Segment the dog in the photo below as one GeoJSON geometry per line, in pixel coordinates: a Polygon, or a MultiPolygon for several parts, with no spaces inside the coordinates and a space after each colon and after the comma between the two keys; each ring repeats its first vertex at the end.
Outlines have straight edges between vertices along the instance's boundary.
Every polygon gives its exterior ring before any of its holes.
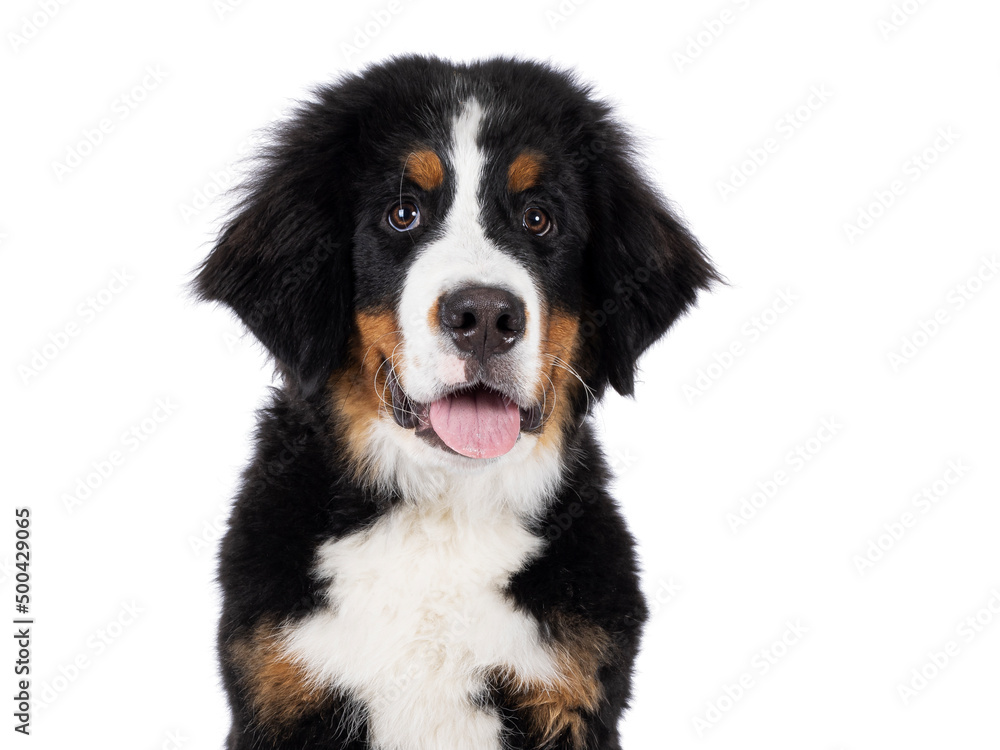
{"type": "Polygon", "coordinates": [[[639,586],[634,541],[608,491],[609,471],[587,416],[608,388],[632,396],[639,356],[719,278],[702,248],[637,166],[631,138],[609,108],[572,74],[537,62],[501,58],[458,65],[435,57],[397,57],[318,89],[276,131],[193,282],[199,297],[228,306],[272,355],[281,384],[259,416],[255,455],[247,469],[220,549],[219,580],[223,595],[218,648],[232,715],[229,749],[499,750],[503,748],[619,749],[619,721],[630,697],[633,664],[647,611],[639,586]]]}

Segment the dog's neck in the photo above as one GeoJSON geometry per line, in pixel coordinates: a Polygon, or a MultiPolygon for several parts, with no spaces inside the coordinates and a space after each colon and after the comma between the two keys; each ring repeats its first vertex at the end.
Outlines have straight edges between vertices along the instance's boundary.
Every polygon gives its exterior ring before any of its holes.
{"type": "Polygon", "coordinates": [[[404,502],[427,504],[446,504],[456,508],[466,504],[488,511],[509,511],[526,518],[536,517],[542,513],[561,484],[563,469],[562,440],[543,442],[533,435],[522,434],[517,444],[508,454],[496,459],[477,460],[449,454],[429,445],[411,432],[404,431],[385,420],[375,421],[367,436],[368,444],[365,454],[370,458],[357,470],[358,478],[371,489],[382,495],[397,495],[404,502]]]}

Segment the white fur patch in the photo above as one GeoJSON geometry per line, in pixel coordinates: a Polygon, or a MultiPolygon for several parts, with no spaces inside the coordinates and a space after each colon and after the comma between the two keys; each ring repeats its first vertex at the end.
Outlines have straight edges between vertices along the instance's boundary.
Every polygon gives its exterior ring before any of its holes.
{"type": "Polygon", "coordinates": [[[403,503],[370,527],[321,547],[315,574],[329,581],[330,608],[313,614],[286,631],[285,649],[321,684],[346,688],[364,703],[374,747],[380,750],[501,750],[500,720],[494,711],[477,707],[472,700],[484,690],[487,669],[510,666],[522,678],[549,682],[557,672],[553,656],[540,639],[536,620],[514,609],[502,592],[511,575],[539,553],[544,543],[526,530],[516,513],[498,513],[472,495],[444,494],[437,502],[403,503]]]}
{"type": "Polygon", "coordinates": [[[408,270],[403,286],[398,312],[402,333],[400,382],[411,399],[421,403],[428,403],[440,397],[450,384],[439,376],[441,359],[454,356],[455,350],[452,340],[428,322],[428,313],[442,294],[466,285],[497,287],[512,292],[524,302],[527,318],[527,326],[523,337],[506,356],[511,363],[510,382],[522,407],[531,404],[540,370],[541,333],[540,294],[526,268],[502,251],[486,237],[480,220],[482,210],[478,195],[486,161],[476,142],[484,112],[478,101],[469,100],[454,121],[450,160],[454,166],[455,198],[445,218],[444,233],[439,239],[423,248],[408,270]]]}
{"type": "Polygon", "coordinates": [[[558,487],[563,469],[560,440],[553,440],[542,446],[537,435],[522,433],[510,452],[502,456],[490,459],[472,459],[448,452],[429,444],[410,430],[401,430],[389,417],[375,421],[368,435],[365,453],[369,459],[363,475],[383,492],[397,491],[406,501],[416,503],[435,502],[446,493],[472,498],[484,509],[500,513],[513,512],[526,519],[539,516],[558,487]]]}
{"type": "Polygon", "coordinates": [[[466,361],[457,356],[452,354],[442,356],[437,363],[437,375],[441,382],[447,385],[454,385],[466,382],[466,361]]]}

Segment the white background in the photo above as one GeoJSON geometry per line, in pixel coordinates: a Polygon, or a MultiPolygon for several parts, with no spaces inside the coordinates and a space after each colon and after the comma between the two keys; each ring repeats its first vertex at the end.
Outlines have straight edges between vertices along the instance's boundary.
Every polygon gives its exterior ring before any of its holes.
{"type": "MultiPolygon", "coordinates": [[[[789,0],[647,3],[622,1],[465,3],[406,0],[346,3],[72,2],[9,0],[0,16],[2,88],[0,223],[4,504],[0,534],[0,613],[13,619],[13,507],[30,506],[33,514],[33,689],[37,699],[30,740],[13,734],[13,700],[3,704],[3,747],[219,748],[229,721],[215,666],[215,546],[271,375],[262,351],[226,312],[193,303],[184,286],[209,248],[225,203],[202,201],[230,184],[259,130],[314,85],[394,53],[420,50],[459,59],[502,53],[541,58],[578,69],[642,137],[650,172],[680,209],[731,285],[719,288],[645,357],[636,400],[609,397],[596,419],[620,476],[616,491],[641,545],[646,589],[655,603],[638,668],[634,705],[624,724],[625,748],[998,748],[1000,647],[1000,544],[997,330],[1000,282],[996,277],[1000,109],[997,102],[1000,6],[986,0],[875,2],[806,3],[789,0]],[[87,498],[66,503],[115,450],[121,461],[87,498]],[[759,488],[758,505],[734,530],[731,517],[759,488]],[[916,668],[931,676],[904,698],[916,668]],[[953,654],[937,673],[930,655],[947,649],[953,654]],[[104,118],[109,132],[87,147],[104,118]]],[[[1,695],[14,695],[13,651],[6,638],[1,695]]]]}

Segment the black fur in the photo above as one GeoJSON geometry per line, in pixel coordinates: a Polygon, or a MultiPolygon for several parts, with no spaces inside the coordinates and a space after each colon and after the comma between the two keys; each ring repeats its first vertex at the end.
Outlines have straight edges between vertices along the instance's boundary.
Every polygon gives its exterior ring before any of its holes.
{"type": "MultiPolygon", "coordinates": [[[[228,648],[265,618],[290,622],[324,605],[322,586],[309,575],[317,546],[375,521],[398,497],[373,495],[353,481],[326,395],[330,374],[348,364],[355,310],[393,309],[415,248],[437,235],[436,218],[445,215],[454,196],[449,187],[430,193],[408,186],[427,218],[420,230],[400,235],[384,225],[386,206],[399,192],[400,154],[419,142],[446,155],[449,121],[471,95],[491,111],[479,138],[491,169],[485,179],[483,224],[490,239],[528,268],[550,306],[580,318],[582,346],[575,367],[598,396],[608,387],[632,395],[637,360],[717,277],[697,243],[636,168],[629,139],[609,111],[570,75],[536,63],[504,59],[459,66],[436,58],[403,57],[321,88],[278,133],[195,282],[200,297],[229,305],[272,354],[285,382],[259,420],[256,455],[247,471],[221,550],[220,579],[225,597],[219,635],[223,675],[234,715],[229,748],[364,748],[365,727],[352,734],[340,723],[353,698],[338,695],[279,735],[255,725],[239,671],[230,661],[228,648]],[[522,198],[507,194],[505,166],[526,146],[547,154],[543,181],[522,198]],[[526,201],[543,206],[556,217],[557,230],[540,239],[523,232],[518,219],[526,201]]],[[[545,552],[510,580],[507,595],[550,633],[561,615],[573,615],[602,629],[614,643],[614,657],[600,671],[605,700],[596,714],[587,716],[588,749],[618,749],[617,723],[628,701],[631,672],[646,611],[638,586],[633,540],[606,489],[609,474],[585,418],[587,399],[578,394],[566,440],[564,481],[534,531],[548,540],[545,552]]],[[[529,726],[502,685],[496,683],[482,700],[504,716],[508,746],[532,748],[529,726]]],[[[564,736],[557,747],[572,747],[564,736]]]]}

